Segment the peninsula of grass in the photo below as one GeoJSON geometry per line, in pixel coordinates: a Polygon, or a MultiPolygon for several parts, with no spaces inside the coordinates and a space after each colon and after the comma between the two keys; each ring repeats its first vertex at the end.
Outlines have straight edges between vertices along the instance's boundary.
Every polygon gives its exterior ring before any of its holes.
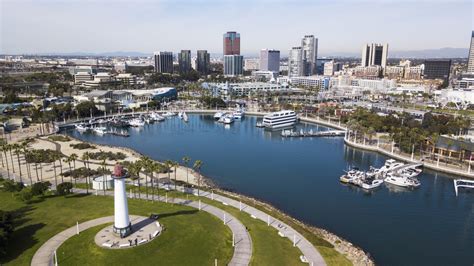
{"type": "MultiPolygon", "coordinates": [[[[246,226],[252,239],[252,243],[253,253],[251,261],[251,265],[303,265],[299,259],[301,254],[299,249],[293,246],[291,241],[278,235],[278,231],[272,227],[267,226],[263,221],[251,218],[249,214],[231,206],[225,205],[218,201],[214,201],[204,197],[198,197],[192,194],[187,194],[176,191],[166,191],[160,188],[156,193],[162,197],[167,194],[168,198],[185,198],[196,201],[200,199],[204,203],[217,207],[226,211],[233,215],[246,226]]],[[[345,256],[334,249],[333,245],[285,215],[275,209],[270,209],[244,198],[240,199],[232,195],[225,194],[225,196],[237,200],[241,200],[243,204],[249,205],[262,211],[280,220],[294,228],[313,244],[323,257],[328,265],[352,265],[351,261],[346,258],[345,256]]],[[[132,190],[138,197],[138,188],[134,186],[128,186],[127,190],[132,190]]],[[[146,188],[141,186],[140,192],[143,196],[146,192],[146,188]]],[[[147,193],[152,194],[151,187],[147,193]]],[[[209,193],[202,189],[201,193],[209,193]]],[[[215,193],[216,197],[219,194],[215,193]]]]}
{"type": "MultiPolygon", "coordinates": [[[[164,224],[166,229],[158,238],[147,244],[128,250],[109,250],[98,247],[94,242],[95,232],[105,225],[89,229],[65,242],[58,252],[58,260],[60,265],[94,265],[115,264],[126,265],[163,263],[163,265],[212,265],[216,257],[220,263],[227,264],[231,259],[233,252],[233,248],[231,244],[232,235],[230,229],[222,223],[220,219],[207,213],[190,207],[178,205],[130,199],[129,204],[130,214],[148,216],[152,213],[160,214],[160,222],[164,224]]],[[[39,247],[56,234],[76,224],[101,217],[113,215],[113,198],[90,195],[50,196],[32,203],[26,204],[13,197],[11,193],[5,192],[0,192],[0,210],[13,212],[14,218],[14,231],[8,243],[5,255],[0,256],[0,265],[30,265],[32,257],[39,247]]]]}

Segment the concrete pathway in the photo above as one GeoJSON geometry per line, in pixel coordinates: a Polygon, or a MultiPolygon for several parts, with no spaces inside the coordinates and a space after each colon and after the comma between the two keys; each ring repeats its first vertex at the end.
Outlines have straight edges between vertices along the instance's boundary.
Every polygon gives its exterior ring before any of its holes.
{"type": "Polygon", "coordinates": [[[251,215],[252,218],[258,219],[266,223],[274,228],[280,232],[283,236],[287,238],[292,242],[294,246],[298,247],[309,263],[309,265],[326,265],[324,259],[311,242],[310,242],[303,236],[290,226],[279,220],[255,208],[230,198],[224,196],[218,195],[208,192],[204,192],[200,195],[213,200],[219,201],[226,205],[232,206],[251,215]]]}
{"type": "MultiPolygon", "coordinates": [[[[250,236],[243,224],[233,216],[222,210],[213,206],[189,200],[159,197],[155,195],[154,200],[178,204],[193,207],[207,212],[221,219],[225,225],[229,226],[234,236],[235,243],[233,256],[228,265],[236,266],[245,265],[249,265],[252,253],[252,244],[250,236]]],[[[53,264],[54,251],[58,249],[62,243],[77,233],[75,225],[58,234],[51,238],[40,247],[33,257],[31,264],[35,266],[40,265],[48,266],[53,264]]],[[[105,223],[113,222],[113,216],[109,216],[92,220],[87,222],[81,223],[79,227],[81,231],[105,223]]],[[[74,189],[74,193],[84,193],[87,191],[83,189],[74,189]]],[[[113,196],[113,191],[107,191],[106,195],[113,196]]],[[[141,197],[141,199],[147,200],[144,194],[141,197]]],[[[103,195],[102,192],[97,195],[103,195]]]]}

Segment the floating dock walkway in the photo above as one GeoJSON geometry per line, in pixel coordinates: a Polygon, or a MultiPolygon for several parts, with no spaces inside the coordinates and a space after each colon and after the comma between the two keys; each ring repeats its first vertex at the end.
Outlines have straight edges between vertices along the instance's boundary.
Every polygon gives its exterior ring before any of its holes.
{"type": "Polygon", "coordinates": [[[474,187],[474,180],[462,179],[457,179],[453,180],[455,192],[456,196],[458,196],[458,188],[461,187],[469,188],[473,189],[474,187]]]}
{"type": "Polygon", "coordinates": [[[283,130],[281,133],[282,138],[283,137],[329,137],[344,136],[346,131],[342,130],[338,130],[318,131],[314,131],[313,133],[313,130],[307,131],[300,130],[300,131],[287,130],[283,130]]]}

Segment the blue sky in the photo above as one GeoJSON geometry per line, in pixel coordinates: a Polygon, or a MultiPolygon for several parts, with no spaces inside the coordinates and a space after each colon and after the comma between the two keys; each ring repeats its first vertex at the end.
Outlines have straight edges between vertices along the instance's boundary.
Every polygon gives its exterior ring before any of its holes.
{"type": "Polygon", "coordinates": [[[222,34],[229,30],[241,32],[241,53],[252,54],[263,48],[280,49],[284,54],[293,46],[298,45],[303,34],[312,34],[319,38],[319,52],[324,53],[358,53],[365,42],[388,42],[391,50],[410,50],[433,49],[446,47],[465,48],[469,46],[470,34],[474,26],[472,1],[457,1],[425,0],[421,1],[393,0],[364,1],[360,0],[306,1],[258,1],[203,1],[195,0],[162,1],[140,0],[136,1],[84,0],[0,0],[0,53],[94,52],[133,51],[150,53],[158,50],[206,49],[213,53],[222,53],[222,34]]]}

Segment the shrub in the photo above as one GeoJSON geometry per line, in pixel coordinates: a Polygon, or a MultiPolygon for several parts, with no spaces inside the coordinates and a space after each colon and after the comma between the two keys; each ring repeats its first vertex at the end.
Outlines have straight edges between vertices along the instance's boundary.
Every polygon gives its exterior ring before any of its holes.
{"type": "Polygon", "coordinates": [[[67,136],[61,135],[52,135],[54,136],[49,136],[48,139],[52,141],[68,142],[72,140],[67,136]]]}
{"type": "Polygon", "coordinates": [[[0,255],[5,255],[6,253],[6,248],[8,244],[7,242],[9,239],[14,229],[13,222],[13,217],[11,213],[6,211],[0,210],[0,255]]]}
{"type": "Polygon", "coordinates": [[[45,182],[40,182],[34,183],[31,187],[31,191],[34,197],[35,196],[44,195],[45,192],[51,187],[51,183],[47,181],[45,182]]]}
{"type": "Polygon", "coordinates": [[[72,183],[68,182],[63,182],[65,183],[60,183],[57,187],[57,191],[58,195],[65,195],[73,193],[71,191],[73,187],[72,183]]]}
{"type": "Polygon", "coordinates": [[[17,198],[24,202],[29,203],[33,197],[33,194],[31,188],[24,188],[16,194],[17,198]]]}
{"type": "Polygon", "coordinates": [[[98,151],[100,152],[90,153],[90,158],[94,160],[110,160],[115,161],[122,160],[126,159],[126,155],[124,153],[120,152],[114,153],[115,152],[110,152],[98,151]]]}
{"type": "Polygon", "coordinates": [[[70,144],[70,148],[71,147],[75,149],[81,150],[88,149],[95,149],[95,146],[92,145],[88,143],[78,143],[76,144],[70,144]]]}
{"type": "Polygon", "coordinates": [[[83,167],[80,168],[78,168],[71,171],[67,171],[63,172],[62,176],[67,177],[71,176],[74,178],[78,178],[97,175],[99,174],[99,171],[92,169],[90,169],[83,167]]]}
{"type": "Polygon", "coordinates": [[[3,184],[4,191],[9,192],[18,192],[22,190],[24,186],[24,184],[20,182],[15,182],[12,180],[6,180],[3,184]]]}

